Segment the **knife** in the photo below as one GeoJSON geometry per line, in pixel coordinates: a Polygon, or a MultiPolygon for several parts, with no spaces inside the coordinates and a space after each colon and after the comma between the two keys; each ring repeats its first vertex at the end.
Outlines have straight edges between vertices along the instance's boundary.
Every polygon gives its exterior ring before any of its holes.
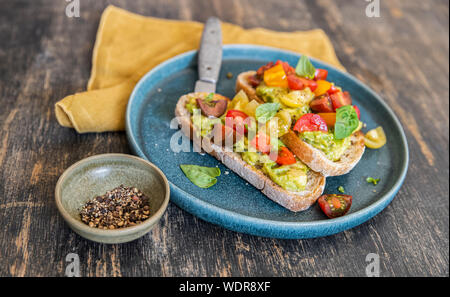
{"type": "Polygon", "coordinates": [[[195,85],[195,92],[200,92],[215,93],[220,70],[222,62],[222,39],[221,24],[219,19],[215,17],[210,17],[207,21],[204,28],[201,40],[200,48],[198,56],[198,67],[199,79],[195,85]]]}

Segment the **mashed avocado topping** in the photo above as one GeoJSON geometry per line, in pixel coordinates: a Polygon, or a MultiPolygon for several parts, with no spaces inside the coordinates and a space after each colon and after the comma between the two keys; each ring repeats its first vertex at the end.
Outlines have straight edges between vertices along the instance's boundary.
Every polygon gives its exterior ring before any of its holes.
{"type": "Polygon", "coordinates": [[[245,151],[247,152],[242,152],[241,157],[242,155],[243,160],[250,165],[255,166],[261,166],[265,164],[266,163],[273,163],[273,162],[269,157],[268,155],[262,154],[258,152],[253,152],[245,151]]]}
{"type": "Polygon", "coordinates": [[[276,103],[281,103],[280,101],[280,97],[287,95],[289,93],[289,89],[280,87],[269,87],[262,83],[256,88],[256,92],[257,96],[261,97],[265,102],[276,103]]]}
{"type": "Polygon", "coordinates": [[[263,154],[256,152],[242,152],[241,155],[244,161],[248,163],[249,165],[261,167],[263,172],[273,181],[284,189],[288,191],[297,192],[305,190],[307,183],[307,177],[308,167],[298,160],[295,164],[289,165],[285,165],[279,166],[276,162],[272,161],[268,155],[263,154]]]}
{"type": "Polygon", "coordinates": [[[333,131],[327,133],[319,131],[315,131],[313,132],[304,132],[300,133],[300,138],[309,144],[325,153],[326,157],[332,161],[338,161],[350,145],[350,136],[340,140],[335,139],[333,131]]]}
{"type": "Polygon", "coordinates": [[[269,163],[265,163],[263,167],[263,171],[276,183],[286,190],[294,192],[297,192],[305,190],[307,183],[307,174],[308,168],[301,162],[297,161],[297,163],[290,165],[286,165],[280,166],[273,162],[269,163]]]}
{"type": "Polygon", "coordinates": [[[195,97],[190,97],[188,103],[187,101],[185,108],[186,106],[186,108],[189,112],[189,113],[193,114],[194,113],[194,109],[198,109],[199,107],[197,106],[196,99],[195,97]]]}
{"type": "Polygon", "coordinates": [[[202,115],[201,116],[200,121],[196,120],[195,121],[195,116],[192,116],[191,119],[195,128],[196,128],[196,131],[201,131],[200,136],[204,137],[211,133],[213,129],[215,124],[221,123],[221,119],[217,118],[209,118],[202,115]]]}

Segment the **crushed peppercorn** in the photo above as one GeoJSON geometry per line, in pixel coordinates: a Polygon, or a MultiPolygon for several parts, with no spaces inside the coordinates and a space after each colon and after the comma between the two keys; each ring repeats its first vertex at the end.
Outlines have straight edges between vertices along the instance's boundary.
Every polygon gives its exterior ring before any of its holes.
{"type": "Polygon", "coordinates": [[[142,222],[150,217],[150,213],[149,198],[142,193],[141,191],[134,187],[126,187],[122,185],[114,189],[105,193],[104,195],[95,197],[86,203],[82,208],[80,214],[82,221],[90,227],[102,229],[110,229],[110,230],[134,226],[142,223],[142,222]]]}

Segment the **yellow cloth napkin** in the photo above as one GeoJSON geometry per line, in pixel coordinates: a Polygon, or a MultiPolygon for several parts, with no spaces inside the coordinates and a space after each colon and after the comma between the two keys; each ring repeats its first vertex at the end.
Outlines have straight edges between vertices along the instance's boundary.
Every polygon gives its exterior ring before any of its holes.
{"type": "MultiPolygon", "coordinates": [[[[75,128],[78,133],[114,131],[124,130],[126,104],[135,85],[143,75],[160,63],[178,54],[198,48],[203,28],[203,24],[197,22],[169,20],[140,16],[110,5],[103,12],[97,34],[93,55],[91,76],[87,86],[87,91],[68,96],[56,103],[55,108],[56,118],[61,126],[75,128]]],[[[330,40],[324,32],[320,29],[303,32],[276,32],[259,28],[246,30],[238,26],[227,23],[222,23],[223,44],[252,44],[263,45],[281,48],[305,54],[322,60],[343,69],[337,58],[330,40]]]]}

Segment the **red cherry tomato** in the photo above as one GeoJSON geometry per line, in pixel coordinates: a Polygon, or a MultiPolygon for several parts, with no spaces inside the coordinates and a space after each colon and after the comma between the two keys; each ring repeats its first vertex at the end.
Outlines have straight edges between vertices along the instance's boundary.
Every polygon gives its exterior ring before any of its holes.
{"type": "Polygon", "coordinates": [[[288,75],[287,78],[289,89],[294,90],[302,90],[306,87],[305,86],[301,80],[300,78],[295,75],[288,75]]]}
{"type": "Polygon", "coordinates": [[[331,95],[332,94],[334,94],[340,91],[340,89],[339,89],[334,85],[333,84],[327,92],[327,93],[331,95]]]}
{"type": "Polygon", "coordinates": [[[238,127],[243,126],[243,129],[244,133],[247,133],[248,130],[246,126],[246,121],[245,121],[248,117],[248,115],[241,111],[237,110],[229,110],[226,115],[225,121],[225,125],[232,128],[236,131],[242,131],[242,130],[237,128],[238,127]]]}
{"type": "Polygon", "coordinates": [[[265,71],[273,67],[274,65],[274,63],[273,62],[269,62],[269,63],[265,65],[260,67],[257,71],[257,74],[255,74],[259,77],[262,77],[265,71]]]}
{"type": "Polygon", "coordinates": [[[280,165],[289,165],[297,163],[294,155],[288,148],[283,146],[284,147],[281,147],[278,153],[277,160],[276,158],[276,163],[280,165]]]}
{"type": "Polygon", "coordinates": [[[361,113],[359,108],[355,105],[353,105],[354,108],[358,116],[358,119],[360,119],[361,113]]]}
{"type": "Polygon", "coordinates": [[[271,148],[270,143],[270,138],[264,133],[260,131],[250,143],[251,146],[255,148],[259,151],[266,154],[270,153],[271,148]]]}
{"type": "Polygon", "coordinates": [[[316,69],[315,76],[314,80],[326,80],[326,79],[328,75],[328,71],[324,69],[316,69]]]}
{"type": "Polygon", "coordinates": [[[318,85],[316,81],[303,78],[299,78],[302,83],[303,83],[305,87],[309,87],[312,92],[313,92],[317,89],[318,85]]]}
{"type": "Polygon", "coordinates": [[[318,199],[318,203],[320,207],[327,217],[332,218],[336,218],[345,215],[350,209],[352,202],[352,196],[348,195],[338,194],[326,194],[328,195],[323,195],[318,199]]]}
{"type": "Polygon", "coordinates": [[[292,67],[286,62],[280,61],[282,60],[277,60],[275,64],[276,65],[282,64],[280,65],[282,65],[284,70],[287,76],[288,75],[295,74],[295,69],[292,67]]]}
{"type": "Polygon", "coordinates": [[[259,79],[257,75],[253,75],[253,76],[248,77],[248,83],[255,88],[260,84],[262,80],[260,78],[259,79]]]}
{"type": "Polygon", "coordinates": [[[299,133],[304,132],[310,131],[312,132],[317,131],[328,132],[328,128],[326,123],[324,119],[320,116],[316,114],[309,113],[304,115],[298,120],[294,126],[293,130],[299,132],[299,133]]]}
{"type": "Polygon", "coordinates": [[[334,110],[336,110],[341,107],[344,106],[348,105],[352,105],[352,100],[349,92],[347,91],[343,92],[341,91],[330,95],[330,97],[334,110]]]}
{"type": "Polygon", "coordinates": [[[335,112],[335,111],[331,102],[329,94],[325,94],[312,100],[310,104],[310,107],[313,112],[320,113],[331,113],[335,112]]]}

